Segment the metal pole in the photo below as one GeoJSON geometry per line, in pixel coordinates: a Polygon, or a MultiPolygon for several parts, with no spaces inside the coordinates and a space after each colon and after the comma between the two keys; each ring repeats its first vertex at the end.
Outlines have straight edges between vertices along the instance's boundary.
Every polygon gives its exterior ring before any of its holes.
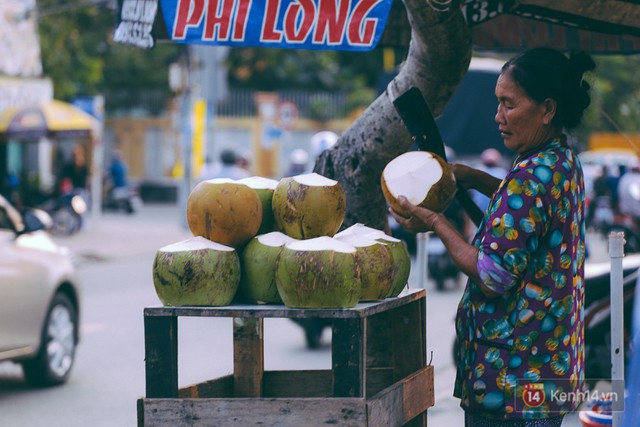
{"type": "Polygon", "coordinates": [[[611,317],[611,331],[612,393],[613,427],[620,427],[622,422],[625,389],[624,384],[624,361],[623,326],[624,315],[623,304],[623,270],[622,261],[624,257],[624,232],[611,232],[609,235],[609,253],[611,261],[611,278],[610,289],[611,305],[610,309],[611,317]]]}
{"type": "Polygon", "coordinates": [[[429,233],[416,233],[416,251],[417,273],[417,286],[419,287],[426,288],[426,284],[428,272],[427,270],[428,264],[428,258],[427,246],[429,237],[429,233]]]}

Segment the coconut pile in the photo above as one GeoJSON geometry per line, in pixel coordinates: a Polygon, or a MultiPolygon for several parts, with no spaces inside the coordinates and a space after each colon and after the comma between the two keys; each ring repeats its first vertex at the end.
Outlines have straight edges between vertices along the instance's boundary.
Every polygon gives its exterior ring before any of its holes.
{"type": "Polygon", "coordinates": [[[346,215],[346,196],[340,183],[315,173],[274,180],[260,177],[251,177],[240,180],[216,179],[201,182],[194,187],[187,201],[187,222],[194,237],[158,249],[153,264],[153,280],[160,302],[170,306],[225,306],[236,300],[260,304],[281,304],[297,308],[349,308],[361,301],[379,300],[397,296],[404,288],[409,277],[410,259],[404,242],[387,235],[383,231],[357,224],[337,234],[346,215]]]}

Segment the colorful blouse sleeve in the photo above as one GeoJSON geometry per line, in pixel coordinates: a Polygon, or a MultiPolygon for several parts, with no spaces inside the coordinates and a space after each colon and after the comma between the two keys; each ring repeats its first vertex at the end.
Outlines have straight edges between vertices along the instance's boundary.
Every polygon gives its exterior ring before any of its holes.
{"type": "Polygon", "coordinates": [[[519,283],[530,262],[530,254],[537,248],[547,222],[547,190],[538,177],[525,169],[515,169],[503,184],[489,208],[489,215],[484,224],[484,233],[477,244],[479,248],[477,268],[483,284],[495,293],[503,294],[519,283]]]}

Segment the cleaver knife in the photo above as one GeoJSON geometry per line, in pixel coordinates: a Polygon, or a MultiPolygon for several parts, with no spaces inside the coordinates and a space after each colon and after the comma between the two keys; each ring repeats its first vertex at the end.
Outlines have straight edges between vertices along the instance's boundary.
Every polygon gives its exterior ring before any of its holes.
{"type": "MultiPolygon", "coordinates": [[[[407,129],[411,134],[416,144],[420,150],[432,152],[438,155],[447,161],[444,142],[438,128],[430,109],[425,99],[420,90],[416,87],[412,87],[397,97],[393,102],[394,106],[405,125],[407,129]]],[[[476,226],[479,226],[484,214],[471,198],[467,191],[459,188],[455,196],[470,218],[476,226]]]]}

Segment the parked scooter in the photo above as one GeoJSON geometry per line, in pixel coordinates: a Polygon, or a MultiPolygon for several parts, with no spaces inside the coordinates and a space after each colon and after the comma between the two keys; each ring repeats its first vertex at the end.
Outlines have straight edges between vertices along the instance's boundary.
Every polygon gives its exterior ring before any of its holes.
{"type": "MultiPolygon", "coordinates": [[[[585,338],[585,377],[589,380],[602,378],[606,379],[611,377],[611,320],[610,283],[611,267],[609,262],[585,265],[585,310],[584,316],[585,338]]],[[[625,256],[623,260],[623,332],[625,351],[625,355],[628,359],[630,352],[631,325],[634,300],[634,294],[640,273],[640,254],[631,254],[625,256]]]]}
{"type": "Polygon", "coordinates": [[[52,234],[63,236],[69,236],[81,230],[84,221],[84,217],[88,210],[88,205],[86,191],[82,190],[76,189],[44,201],[39,207],[44,210],[51,216],[53,223],[51,229],[52,234]]]}
{"type": "Polygon", "coordinates": [[[102,205],[103,211],[121,211],[129,214],[133,214],[137,212],[141,209],[143,203],[138,194],[137,190],[131,187],[127,186],[128,187],[108,188],[103,198],[102,205]]]}

